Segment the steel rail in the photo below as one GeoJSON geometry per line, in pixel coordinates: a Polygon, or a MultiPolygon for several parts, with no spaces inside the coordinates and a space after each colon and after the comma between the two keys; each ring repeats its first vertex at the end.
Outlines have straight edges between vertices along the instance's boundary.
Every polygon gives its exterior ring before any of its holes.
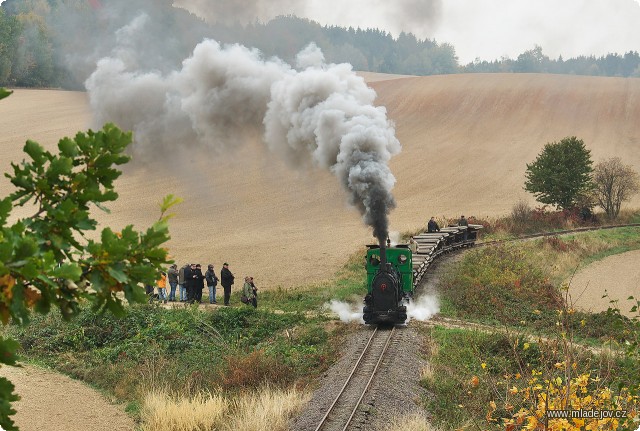
{"type": "Polygon", "coordinates": [[[382,361],[392,338],[396,328],[395,329],[395,325],[391,330],[389,335],[374,369],[364,389],[355,406],[342,431],[346,431],[363,399],[365,395],[368,390],[371,383],[382,361]]]}
{"type": "MultiPolygon", "coordinates": [[[[370,348],[375,337],[378,333],[378,327],[376,327],[371,335],[349,375],[342,386],[338,394],[314,431],[320,431],[325,425],[334,408],[351,382],[353,377],[360,366],[365,355],[370,352],[370,348]]],[[[395,329],[395,327],[392,329],[373,370],[366,385],[344,427],[343,431],[347,429],[353,418],[373,379],[388,348],[395,329]]]]}
{"type": "Polygon", "coordinates": [[[361,354],[348,377],[345,382],[340,391],[315,430],[316,431],[320,431],[326,420],[330,414],[349,383],[361,361],[368,349],[374,337],[378,331],[378,328],[376,327],[373,332],[368,341],[361,354]]]}

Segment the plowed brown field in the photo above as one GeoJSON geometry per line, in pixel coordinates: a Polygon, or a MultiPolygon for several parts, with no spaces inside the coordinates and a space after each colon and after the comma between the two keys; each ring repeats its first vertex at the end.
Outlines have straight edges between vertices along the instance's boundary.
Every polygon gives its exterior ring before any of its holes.
{"type": "MultiPolygon", "coordinates": [[[[377,104],[387,106],[389,118],[394,119],[403,150],[390,164],[398,180],[394,192],[398,205],[390,217],[393,232],[420,227],[430,215],[453,217],[464,215],[489,216],[507,213],[518,198],[532,199],[522,189],[526,164],[534,159],[545,144],[574,134],[585,141],[595,160],[616,155],[640,171],[640,79],[524,74],[475,74],[422,77],[389,76],[369,73],[364,75],[378,94],[377,104]]],[[[110,205],[111,215],[99,215],[100,220],[119,227],[132,223],[143,229],[158,217],[157,204],[165,194],[172,193],[185,198],[171,224],[172,239],[168,246],[178,263],[190,261],[215,264],[218,272],[223,261],[228,261],[235,276],[254,275],[260,287],[290,286],[302,281],[327,279],[359,247],[372,241],[371,232],[363,225],[357,212],[347,206],[345,196],[332,176],[322,172],[296,173],[258,147],[249,146],[227,157],[214,157],[205,151],[190,154],[191,164],[171,167],[143,166],[133,160],[117,184],[121,199],[110,205]]],[[[0,103],[0,172],[8,171],[10,161],[21,160],[23,143],[28,137],[52,148],[59,138],[87,128],[92,120],[84,93],[44,90],[18,90],[0,103]]],[[[5,178],[0,179],[1,195],[7,195],[10,185],[5,178]]],[[[15,214],[26,217],[28,209],[15,214]]],[[[176,154],[165,154],[169,161],[176,154]]],[[[640,204],[637,198],[631,204],[640,204]]]]}
{"type": "Polygon", "coordinates": [[[598,312],[605,311],[612,305],[609,301],[618,301],[616,305],[623,314],[629,317],[638,316],[637,312],[630,311],[635,302],[627,299],[631,296],[640,299],[640,258],[640,249],[617,255],[609,256],[602,260],[593,263],[583,268],[570,279],[570,291],[571,299],[576,307],[591,312],[598,312]],[[605,292],[609,297],[602,298],[605,292]]]}

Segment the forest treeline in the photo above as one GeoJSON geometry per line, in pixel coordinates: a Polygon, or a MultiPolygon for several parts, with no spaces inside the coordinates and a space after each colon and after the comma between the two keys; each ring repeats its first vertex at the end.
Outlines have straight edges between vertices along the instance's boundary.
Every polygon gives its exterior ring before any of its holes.
{"type": "Polygon", "coordinates": [[[401,33],[397,38],[382,30],[323,26],[313,21],[293,16],[280,16],[266,23],[256,22],[244,25],[209,24],[185,10],[173,7],[171,0],[6,0],[0,7],[0,86],[52,87],[80,89],[98,60],[123,43],[135,44],[144,55],[137,59],[138,65],[153,70],[169,71],[177,67],[198,42],[205,38],[211,38],[223,43],[238,43],[259,49],[265,57],[276,56],[292,64],[297,53],[313,41],[321,48],[328,63],[349,62],[355,70],[398,74],[419,75],[490,72],[523,73],[528,72],[630,77],[640,77],[640,56],[636,50],[622,54],[612,53],[601,57],[590,56],[550,59],[538,45],[519,55],[516,59],[504,58],[492,61],[477,60],[465,65],[460,64],[452,45],[427,39],[422,41],[410,33],[401,33]],[[136,35],[131,29],[136,19],[140,20],[142,10],[146,15],[144,31],[136,35]]]}

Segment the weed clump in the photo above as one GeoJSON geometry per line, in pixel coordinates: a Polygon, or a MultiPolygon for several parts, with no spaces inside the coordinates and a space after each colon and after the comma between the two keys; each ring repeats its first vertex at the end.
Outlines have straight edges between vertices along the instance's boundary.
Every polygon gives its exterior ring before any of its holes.
{"type": "Polygon", "coordinates": [[[443,278],[440,291],[454,307],[459,317],[486,319],[511,324],[535,319],[544,312],[548,313],[562,305],[562,298],[558,291],[550,282],[542,268],[528,256],[527,252],[511,244],[483,249],[474,253],[468,253],[456,269],[443,278]]]}

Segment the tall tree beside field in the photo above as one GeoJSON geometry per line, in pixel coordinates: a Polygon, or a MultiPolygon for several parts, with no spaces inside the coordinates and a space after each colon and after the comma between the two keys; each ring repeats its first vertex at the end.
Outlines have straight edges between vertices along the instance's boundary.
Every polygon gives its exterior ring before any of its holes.
{"type": "MultiPolygon", "coordinates": [[[[91,207],[103,208],[104,203],[116,200],[118,195],[114,190],[114,182],[122,173],[114,167],[127,163],[130,158],[123,152],[131,141],[131,133],[125,133],[112,125],[107,125],[99,132],[77,133],[74,139],[66,138],[59,141],[57,154],[51,153],[34,141],[28,141],[23,148],[28,158],[19,164],[12,163],[13,172],[5,175],[15,187],[15,191],[0,201],[0,319],[3,325],[12,324],[27,325],[32,311],[47,313],[55,306],[66,320],[79,313],[81,303],[88,302],[97,310],[122,315],[126,309],[117,293],[122,293],[128,302],[145,302],[146,297],[143,285],[154,285],[161,271],[169,262],[167,250],[161,246],[169,239],[166,211],[178,201],[169,195],[162,204],[160,219],[144,232],[138,232],[130,225],[118,232],[107,227],[102,230],[98,240],[87,238],[86,233],[96,229],[97,223],[90,215],[91,207]],[[25,207],[33,213],[28,217],[8,223],[11,211],[17,207],[25,207]]],[[[18,399],[13,386],[6,378],[0,377],[0,430],[17,430],[10,416],[15,413],[10,404],[18,399]]],[[[18,345],[15,341],[0,336],[0,364],[15,365],[18,345]]],[[[0,88],[0,100],[12,93],[0,88]]]]}
{"type": "Polygon", "coordinates": [[[50,30],[44,18],[34,12],[16,15],[20,23],[22,30],[15,56],[12,63],[12,80],[15,85],[27,87],[43,87],[55,85],[54,78],[54,56],[50,30]]]}
{"type": "Polygon", "coordinates": [[[21,25],[17,18],[13,16],[7,15],[2,7],[0,7],[0,84],[9,84],[9,79],[18,48],[19,38],[21,31],[21,25]]]}
{"type": "Polygon", "coordinates": [[[613,158],[599,162],[594,169],[593,180],[595,186],[594,193],[599,206],[605,211],[609,219],[614,219],[618,217],[622,203],[640,191],[640,182],[638,174],[628,165],[624,165],[619,157],[613,158]]]}
{"type": "Polygon", "coordinates": [[[534,162],[527,164],[525,190],[533,194],[540,203],[553,205],[560,209],[565,210],[574,208],[581,197],[588,193],[593,187],[591,180],[592,167],[593,163],[583,141],[575,137],[566,137],[560,141],[547,144],[534,162]]]}

